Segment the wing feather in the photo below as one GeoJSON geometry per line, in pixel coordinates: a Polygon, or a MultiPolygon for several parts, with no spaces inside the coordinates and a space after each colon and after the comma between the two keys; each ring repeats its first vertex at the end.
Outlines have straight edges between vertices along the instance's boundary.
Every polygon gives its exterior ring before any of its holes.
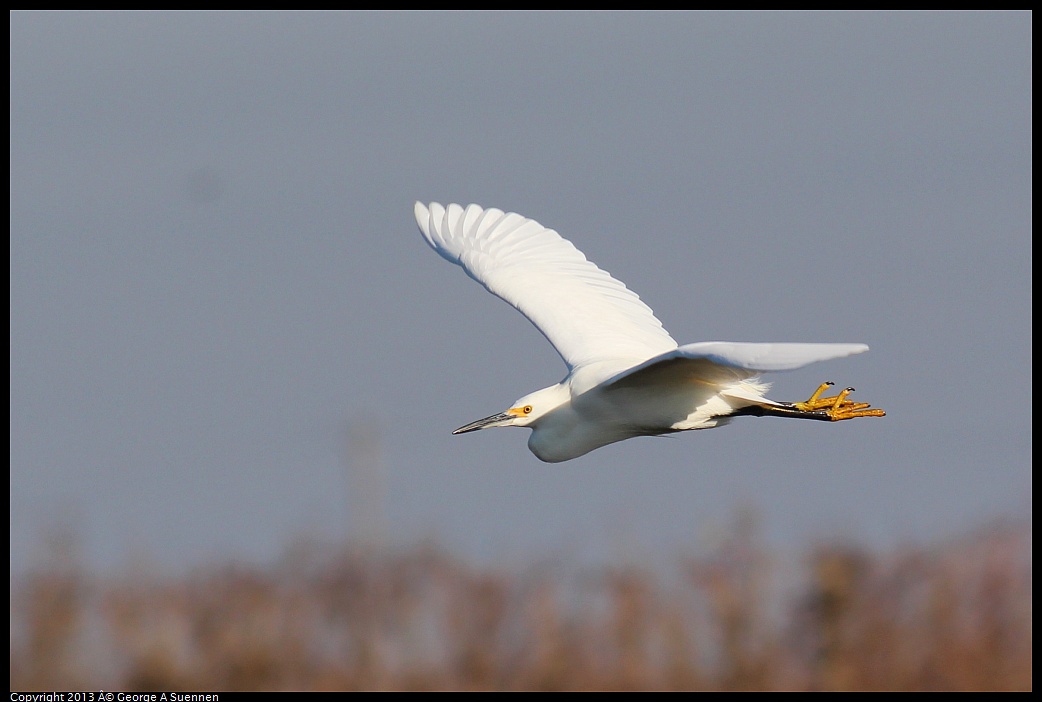
{"type": "Polygon", "coordinates": [[[720,385],[757,376],[761,373],[792,370],[817,362],[849,356],[867,351],[868,345],[852,343],[753,343],[731,342],[700,342],[684,345],[655,357],[624,371],[605,381],[604,386],[608,390],[659,384],[672,385],[684,382],[699,381],[720,385]]]}
{"type": "Polygon", "coordinates": [[[463,267],[468,275],[525,315],[550,342],[571,369],[606,361],[630,360],[633,364],[677,348],[677,344],[639,296],[591,262],[573,245],[556,232],[520,215],[471,205],[465,208],[453,203],[445,207],[437,203],[415,203],[415,218],[426,241],[444,258],[463,267]]]}

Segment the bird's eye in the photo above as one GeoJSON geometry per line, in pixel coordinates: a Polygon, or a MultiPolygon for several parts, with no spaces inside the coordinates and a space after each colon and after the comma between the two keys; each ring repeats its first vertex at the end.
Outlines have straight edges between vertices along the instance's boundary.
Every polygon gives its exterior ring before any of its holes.
{"type": "Polygon", "coordinates": [[[527,415],[531,413],[533,409],[531,405],[527,405],[523,407],[523,413],[527,415]]]}

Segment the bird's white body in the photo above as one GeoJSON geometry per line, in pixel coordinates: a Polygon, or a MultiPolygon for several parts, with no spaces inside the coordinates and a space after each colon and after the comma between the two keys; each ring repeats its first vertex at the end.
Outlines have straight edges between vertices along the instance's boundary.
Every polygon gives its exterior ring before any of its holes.
{"type": "Polygon", "coordinates": [[[769,386],[757,378],[762,372],[790,370],[812,363],[860,353],[869,348],[862,344],[704,342],[679,346],[639,297],[594,264],[556,232],[520,215],[481,207],[416,203],[415,216],[426,241],[444,258],[459,265],[487,289],[519,310],[542,332],[564,359],[569,371],[562,382],[522,397],[509,410],[461,427],[454,434],[495,426],[526,426],[533,429],[528,446],[539,459],[550,462],[567,461],[605,445],[628,438],[719,426],[741,411],[825,419],[883,415],[839,397],[835,405],[851,416],[815,416],[824,404],[812,404],[800,410],[764,397],[769,386]]]}
{"type": "Polygon", "coordinates": [[[528,443],[530,450],[543,461],[558,462],[575,458],[607,444],[638,436],[659,435],[676,431],[708,428],[727,423],[735,410],[750,404],[744,397],[750,395],[760,397],[767,388],[766,384],[749,381],[735,380],[729,387],[736,392],[731,397],[726,394],[728,388],[709,385],[694,387],[697,383],[678,378],[677,385],[660,385],[614,389],[606,385],[599,385],[574,396],[567,377],[563,382],[519,399],[514,406],[541,406],[553,408],[528,424],[533,430],[528,443]]]}

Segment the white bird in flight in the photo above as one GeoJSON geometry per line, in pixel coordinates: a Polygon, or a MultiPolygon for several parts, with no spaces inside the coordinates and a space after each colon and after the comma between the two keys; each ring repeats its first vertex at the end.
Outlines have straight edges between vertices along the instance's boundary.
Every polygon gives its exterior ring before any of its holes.
{"type": "Polygon", "coordinates": [[[521,397],[506,410],[460,427],[453,435],[491,427],[518,426],[533,429],[527,445],[538,458],[549,463],[569,460],[611,443],[638,436],[654,436],[724,425],[736,416],[775,416],[829,421],[885,416],[885,411],[848,399],[853,387],[828,398],[822,396],[832,383],[822,383],[806,402],[777,402],[764,396],[770,385],[759,380],[760,373],[796,369],[812,363],[867,352],[867,345],[848,343],[769,343],[701,342],[679,346],[638,296],[593,263],[555,231],[520,215],[491,208],[415,203],[415,217],[425,239],[439,255],[463,268],[470,277],[524,314],[551,343],[567,365],[568,373],[561,382],[521,397]]]}

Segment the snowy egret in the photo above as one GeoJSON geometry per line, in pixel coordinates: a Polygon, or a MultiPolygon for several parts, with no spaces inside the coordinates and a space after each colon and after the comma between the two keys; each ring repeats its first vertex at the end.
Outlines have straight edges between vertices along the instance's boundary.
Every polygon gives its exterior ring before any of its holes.
{"type": "Polygon", "coordinates": [[[853,387],[826,398],[823,394],[832,383],[822,383],[805,402],[777,402],[764,396],[770,386],[758,378],[764,372],[792,370],[813,363],[868,351],[865,344],[837,343],[764,343],[702,342],[679,346],[638,296],[593,263],[555,231],[520,215],[482,207],[415,203],[415,218],[424,237],[434,250],[526,316],[559,352],[569,369],[564,381],[521,397],[506,410],[460,427],[453,435],[491,427],[519,426],[533,429],[527,446],[540,459],[549,463],[569,460],[611,443],[638,436],[654,436],[723,425],[735,416],[773,416],[831,421],[885,416],[885,411],[848,399],[853,387]]]}

